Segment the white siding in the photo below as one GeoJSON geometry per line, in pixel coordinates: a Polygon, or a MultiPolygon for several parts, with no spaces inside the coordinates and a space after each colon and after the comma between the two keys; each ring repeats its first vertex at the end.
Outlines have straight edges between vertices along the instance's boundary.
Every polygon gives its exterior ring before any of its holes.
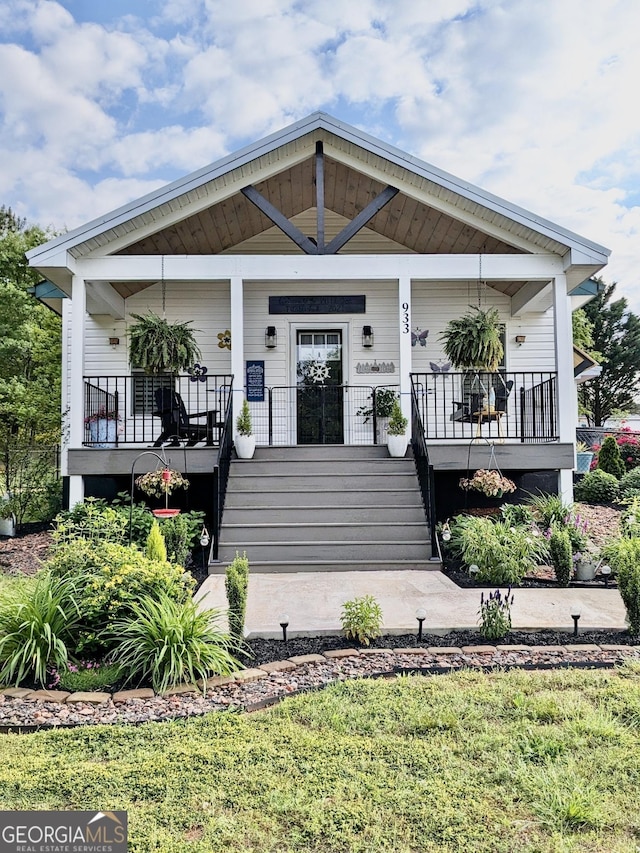
{"type": "MultiPolygon", "coordinates": [[[[414,281],[412,287],[412,329],[429,330],[425,348],[418,345],[412,349],[412,369],[417,372],[430,372],[429,362],[445,361],[443,346],[440,337],[450,319],[465,314],[472,305],[478,306],[476,282],[424,282],[414,281]]],[[[497,307],[506,328],[506,370],[511,372],[530,371],[555,371],[553,311],[549,310],[541,314],[525,314],[517,318],[510,317],[510,301],[508,297],[488,287],[481,292],[482,307],[497,307]],[[520,347],[515,342],[515,335],[526,334],[526,342],[520,347]]]]}
{"type": "MultiPolygon", "coordinates": [[[[218,333],[222,333],[230,328],[229,285],[225,282],[166,282],[166,315],[171,321],[190,322],[196,333],[196,339],[202,351],[202,362],[211,374],[224,374],[230,372],[230,351],[219,347],[218,333]]],[[[157,284],[129,297],[126,301],[127,316],[123,321],[117,321],[106,315],[86,316],[86,329],[85,373],[89,375],[125,375],[129,373],[127,328],[133,321],[131,314],[144,314],[150,311],[162,315],[162,298],[161,285],[157,284]],[[120,344],[114,350],[109,344],[109,337],[120,337],[120,344]]]]}

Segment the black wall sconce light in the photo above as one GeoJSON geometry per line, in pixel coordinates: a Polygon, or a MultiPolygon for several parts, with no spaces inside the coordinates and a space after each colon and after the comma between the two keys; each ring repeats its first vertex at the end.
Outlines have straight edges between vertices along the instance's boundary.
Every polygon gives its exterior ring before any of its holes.
{"type": "Polygon", "coordinates": [[[277,344],[277,332],[275,326],[268,326],[265,331],[265,347],[271,349],[276,348],[277,344]]]}
{"type": "Polygon", "coordinates": [[[373,328],[369,325],[364,325],[362,331],[362,344],[364,348],[372,348],[374,340],[373,328]]]}
{"type": "Polygon", "coordinates": [[[112,348],[113,349],[114,349],[120,344],[120,340],[119,337],[110,337],[109,339],[109,343],[112,348]]]}
{"type": "Polygon", "coordinates": [[[515,336],[515,341],[518,346],[522,346],[525,343],[526,339],[526,335],[522,334],[519,334],[515,336]]]}

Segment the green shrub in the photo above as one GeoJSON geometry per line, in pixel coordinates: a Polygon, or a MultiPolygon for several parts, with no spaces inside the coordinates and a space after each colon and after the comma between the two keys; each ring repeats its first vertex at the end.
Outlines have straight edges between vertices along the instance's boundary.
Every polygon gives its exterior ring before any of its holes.
{"type": "MultiPolygon", "coordinates": [[[[129,494],[122,492],[111,505],[102,499],[87,498],[84,503],[77,504],[71,511],[60,513],[56,519],[57,527],[54,536],[56,541],[63,542],[78,538],[87,538],[93,541],[112,541],[127,545],[129,541],[129,523],[131,518],[131,542],[144,549],[155,518],[144,503],[131,504],[129,494]]],[[[196,543],[205,518],[202,511],[190,511],[171,518],[159,520],[160,530],[164,538],[169,561],[185,566],[192,549],[196,543]]]]}
{"type": "Polygon", "coordinates": [[[607,436],[604,440],[598,454],[597,466],[596,470],[600,470],[613,475],[618,479],[622,477],[626,472],[626,468],[620,452],[620,449],[614,436],[607,436]]]}
{"type": "Polygon", "coordinates": [[[554,526],[551,531],[551,535],[549,541],[549,552],[559,586],[568,587],[573,569],[573,553],[571,541],[567,530],[561,527],[554,526]]]}
{"type": "Polygon", "coordinates": [[[573,505],[564,503],[561,496],[547,493],[537,495],[533,495],[528,498],[527,502],[530,506],[539,525],[546,530],[551,528],[554,524],[559,525],[564,525],[564,519],[573,512],[573,505]]]}
{"type": "Polygon", "coordinates": [[[112,688],[119,682],[121,675],[121,669],[118,664],[87,661],[82,661],[77,664],[68,663],[67,667],[53,673],[50,685],[59,689],[73,692],[102,691],[112,688]]]}
{"type": "Polygon", "coordinates": [[[116,642],[113,652],[114,661],[121,666],[127,682],[141,683],[149,681],[157,693],[161,693],[183,681],[194,685],[200,680],[201,689],[206,693],[206,679],[213,675],[227,675],[240,667],[230,653],[231,638],[217,629],[216,623],[219,613],[213,610],[199,610],[191,600],[180,604],[164,594],[157,598],[143,597],[132,609],[132,615],[115,622],[112,628],[116,642]]]}
{"type": "Polygon", "coordinates": [[[640,496],[640,468],[636,468],[629,471],[622,476],[619,481],[619,495],[620,499],[624,499],[631,498],[635,496],[640,496]]]}
{"type": "Polygon", "coordinates": [[[104,638],[101,633],[110,622],[125,615],[143,595],[157,597],[164,594],[178,602],[185,601],[193,591],[194,579],[179,566],[167,562],[150,560],[136,548],[106,541],[91,542],[82,538],[59,544],[47,565],[54,577],[67,577],[74,580],[77,591],[82,620],[81,631],[78,641],[78,651],[101,653],[105,651],[104,638]]]}
{"type": "Polygon", "coordinates": [[[61,513],[56,517],[56,529],[54,533],[54,541],[62,543],[81,538],[97,542],[101,541],[124,542],[127,535],[128,518],[118,508],[109,506],[104,500],[88,498],[82,503],[78,503],[72,510],[61,513]]]}
{"type": "Polygon", "coordinates": [[[604,558],[611,566],[616,576],[620,593],[626,609],[629,631],[632,636],[638,636],[640,632],[640,537],[621,537],[606,544],[602,552],[604,558]]]}
{"type": "Polygon", "coordinates": [[[481,603],[479,612],[480,620],[480,633],[488,640],[502,639],[511,629],[511,613],[510,609],[514,599],[510,587],[504,597],[498,588],[485,599],[483,591],[481,595],[481,603]]]}
{"type": "Polygon", "coordinates": [[[0,608],[0,684],[19,684],[26,679],[31,679],[45,686],[48,667],[64,668],[68,663],[69,649],[80,614],[74,599],[76,591],[72,579],[51,576],[47,571],[35,577],[4,585],[0,608]]]}
{"type": "Polygon", "coordinates": [[[204,513],[199,511],[191,511],[187,513],[182,513],[171,518],[163,519],[160,526],[161,532],[164,537],[169,561],[185,567],[194,545],[199,544],[199,537],[204,521],[204,513]]]}
{"type": "Polygon", "coordinates": [[[624,475],[627,470],[623,461],[618,444],[613,435],[608,435],[602,443],[602,446],[598,452],[598,462],[596,466],[596,470],[601,471],[605,471],[618,479],[624,475]]]}
{"type": "Polygon", "coordinates": [[[576,484],[574,488],[574,494],[577,500],[585,503],[596,504],[611,503],[618,497],[619,487],[618,481],[615,476],[600,469],[596,469],[584,475],[576,484]]]}
{"type": "Polygon", "coordinates": [[[164,539],[159,526],[158,522],[154,520],[149,534],[147,538],[145,554],[148,560],[156,561],[167,562],[167,550],[164,539]]]}
{"type": "Polygon", "coordinates": [[[227,567],[225,577],[225,587],[228,605],[228,621],[230,635],[237,644],[241,644],[244,638],[249,568],[249,562],[245,552],[241,555],[236,551],[236,556],[227,567]]]}
{"type": "Polygon", "coordinates": [[[640,537],[640,495],[635,495],[621,501],[624,509],[620,517],[620,531],[623,536],[630,537],[640,537]]]}
{"type": "Polygon", "coordinates": [[[368,646],[371,640],[381,635],[381,631],[383,615],[380,605],[373,596],[368,595],[345,602],[342,607],[341,624],[347,638],[356,640],[360,643],[368,646]]]}
{"type": "Polygon", "coordinates": [[[468,567],[474,564],[479,567],[478,580],[495,585],[516,585],[520,583],[527,572],[546,559],[547,547],[545,539],[533,527],[513,526],[503,520],[471,516],[458,516],[451,524],[452,539],[450,543],[452,552],[468,567]]]}
{"type": "Polygon", "coordinates": [[[511,526],[523,525],[526,526],[531,526],[535,520],[533,512],[530,506],[523,504],[503,504],[500,509],[502,519],[511,526]]]}

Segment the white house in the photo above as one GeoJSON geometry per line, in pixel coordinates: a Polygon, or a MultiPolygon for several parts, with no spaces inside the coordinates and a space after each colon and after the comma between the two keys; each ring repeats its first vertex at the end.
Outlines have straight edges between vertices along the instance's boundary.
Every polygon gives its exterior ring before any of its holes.
{"type": "MultiPolygon", "coordinates": [[[[470,467],[486,467],[489,444],[501,469],[521,478],[542,471],[568,498],[572,491],[576,413],[571,311],[596,294],[590,279],[606,265],[609,250],[413,157],[323,113],[316,113],[207,167],[32,250],[28,262],[47,279],[38,289],[40,297],[62,307],[64,343],[63,404],[67,428],[64,462],[71,505],[99,489],[100,477],[125,485],[138,456],[161,436],[161,421],[153,415],[155,382],[129,367],[127,331],[133,314],[164,313],[170,320],[191,321],[202,351],[203,374],[161,380],[178,389],[188,412],[215,410],[207,432],[208,444],[188,442],[171,451],[172,463],[207,476],[219,462],[232,426],[226,400],[249,397],[258,446],[369,445],[379,440],[365,411],[372,408],[372,390],[390,387],[399,392],[403,411],[420,425],[437,489],[470,467]],[[499,417],[481,417],[495,391],[485,381],[448,370],[439,336],[448,322],[471,306],[496,306],[504,324],[505,361],[499,374],[507,390],[499,417]],[[95,440],[84,421],[99,405],[116,406],[121,418],[116,442],[95,440]],[[468,418],[457,417],[476,380],[483,395],[468,418]]],[[[156,464],[150,455],[135,470],[156,464]]]]}

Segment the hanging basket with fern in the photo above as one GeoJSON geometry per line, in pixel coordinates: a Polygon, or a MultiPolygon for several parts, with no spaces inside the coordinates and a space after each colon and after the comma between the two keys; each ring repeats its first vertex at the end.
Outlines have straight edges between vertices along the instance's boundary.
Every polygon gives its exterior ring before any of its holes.
{"type": "Polygon", "coordinates": [[[478,371],[495,372],[503,359],[504,351],[501,338],[502,330],[499,313],[496,308],[483,309],[470,305],[471,310],[464,315],[450,321],[440,337],[444,344],[444,351],[446,356],[457,370],[466,370],[470,369],[478,371]]]}
{"type": "Polygon", "coordinates": [[[199,360],[201,353],[195,339],[195,335],[188,322],[178,322],[170,323],[164,318],[150,312],[143,316],[135,314],[131,315],[136,322],[129,328],[129,360],[132,367],[143,369],[146,373],[155,374],[165,372],[176,374],[182,372],[199,360]]]}

